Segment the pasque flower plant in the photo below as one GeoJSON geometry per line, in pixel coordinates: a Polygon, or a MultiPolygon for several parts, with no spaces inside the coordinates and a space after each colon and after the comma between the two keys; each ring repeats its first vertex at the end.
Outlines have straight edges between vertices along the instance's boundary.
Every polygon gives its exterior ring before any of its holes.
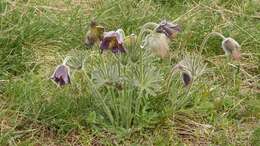
{"type": "MultiPolygon", "coordinates": [[[[162,92],[164,82],[162,70],[154,64],[154,58],[141,47],[149,50],[156,55],[162,58],[169,56],[169,44],[181,30],[179,25],[174,23],[170,22],[164,20],[158,24],[154,23],[148,23],[143,26],[139,35],[132,34],[126,37],[124,31],[120,29],[113,31],[104,32],[104,28],[98,25],[94,22],[91,23],[90,31],[87,34],[86,45],[91,45],[98,44],[101,53],[110,52],[110,51],[115,54],[127,53],[123,55],[114,55],[108,57],[100,56],[102,55],[93,56],[95,61],[90,65],[91,69],[85,70],[81,57],[81,55],[76,55],[79,59],[72,61],[68,61],[71,57],[66,57],[63,62],[63,64],[57,66],[51,78],[58,86],[63,86],[71,83],[70,69],[82,69],[84,79],[82,79],[86,84],[85,88],[89,88],[89,93],[93,100],[94,107],[99,116],[103,116],[98,120],[108,120],[110,124],[108,125],[119,126],[129,129],[135,126],[140,126],[139,123],[144,119],[148,119],[141,116],[143,112],[147,112],[146,108],[150,106],[148,104],[152,99],[162,95],[172,93],[171,89],[178,90],[182,88],[179,84],[171,85],[174,74],[179,73],[182,82],[185,88],[183,88],[185,92],[188,87],[193,87],[197,80],[206,71],[206,64],[203,63],[202,57],[195,54],[188,55],[186,54],[172,69],[170,73],[170,78],[166,80],[167,92],[162,92]],[[129,59],[133,61],[128,63],[129,59]]],[[[225,52],[232,55],[235,58],[239,56],[234,53],[240,46],[236,41],[231,38],[224,38],[222,45],[225,52]]],[[[173,105],[179,105],[179,99],[173,100],[173,105]]],[[[183,91],[181,89],[180,92],[173,93],[177,96],[183,91]]]]}

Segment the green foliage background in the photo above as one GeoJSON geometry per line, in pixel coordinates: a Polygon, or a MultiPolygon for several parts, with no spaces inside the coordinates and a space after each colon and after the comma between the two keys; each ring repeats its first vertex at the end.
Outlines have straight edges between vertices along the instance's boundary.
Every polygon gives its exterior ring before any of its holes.
{"type": "Polygon", "coordinates": [[[218,145],[259,145],[260,79],[260,0],[124,0],[9,0],[1,0],[0,5],[0,145],[102,145],[179,145],[183,144],[218,145]],[[128,36],[132,33],[138,34],[142,25],[148,22],[159,22],[164,19],[175,21],[182,26],[182,31],[171,45],[172,59],[161,60],[147,53],[139,47],[132,48],[131,53],[126,56],[117,56],[112,54],[100,55],[97,46],[92,49],[85,49],[84,38],[87,31],[89,22],[94,19],[104,25],[107,31],[122,28],[128,36]],[[193,84],[189,91],[184,87],[177,74],[168,81],[171,68],[187,54],[193,52],[199,56],[200,46],[205,36],[212,31],[217,31],[234,38],[240,43],[243,56],[239,63],[224,56],[220,46],[221,40],[215,37],[210,38],[202,54],[203,63],[208,64],[206,72],[193,84]],[[83,70],[72,72],[72,84],[63,88],[59,88],[49,80],[54,68],[69,54],[77,58],[86,57],[83,70]],[[118,85],[123,86],[122,90],[118,89],[118,85]]]}

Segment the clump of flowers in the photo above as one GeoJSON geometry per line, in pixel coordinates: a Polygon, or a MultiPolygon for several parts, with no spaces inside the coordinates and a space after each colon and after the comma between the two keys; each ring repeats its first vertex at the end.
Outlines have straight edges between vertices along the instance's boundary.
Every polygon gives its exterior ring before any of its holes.
{"type": "Polygon", "coordinates": [[[144,42],[142,46],[144,48],[150,49],[154,54],[162,58],[169,56],[169,45],[170,41],[176,38],[177,33],[181,31],[180,26],[177,24],[165,20],[159,23],[160,24],[150,22],[145,24],[142,28],[141,34],[142,36],[144,35],[145,37],[144,42]]]}
{"type": "Polygon", "coordinates": [[[208,34],[204,40],[202,44],[202,47],[204,47],[206,43],[210,36],[214,35],[217,36],[221,37],[223,39],[222,43],[222,47],[226,55],[228,55],[232,57],[233,59],[238,60],[241,58],[240,48],[241,48],[238,42],[234,39],[230,37],[226,37],[221,34],[221,33],[216,32],[212,32],[208,34]]]}
{"type": "MultiPolygon", "coordinates": [[[[93,21],[90,24],[90,29],[87,33],[85,43],[88,46],[93,46],[94,44],[98,44],[102,54],[107,51],[115,53],[124,53],[128,51],[126,48],[130,48],[129,50],[130,54],[136,54],[131,56],[135,62],[138,58],[138,53],[133,48],[142,41],[141,48],[145,48],[149,50],[154,54],[162,58],[165,58],[169,56],[169,45],[171,41],[175,39],[177,35],[181,30],[180,26],[176,23],[164,20],[158,23],[149,22],[143,25],[139,36],[132,34],[126,37],[124,32],[121,28],[115,31],[111,31],[105,32],[103,26],[97,24],[97,22],[93,21]]],[[[183,60],[176,64],[173,68],[173,72],[177,71],[181,73],[181,77],[184,85],[188,86],[192,84],[196,78],[202,75],[206,67],[202,62],[202,58],[195,55],[186,55],[183,60]]],[[[230,55],[236,60],[240,59],[240,46],[237,41],[230,37],[225,37],[221,34],[217,32],[211,32],[203,41],[202,45],[205,45],[206,42],[211,35],[215,35],[219,36],[223,39],[222,43],[222,47],[226,55],[230,55]]],[[[66,58],[62,65],[57,66],[51,78],[54,82],[60,86],[62,86],[70,83],[70,66],[67,62],[66,58]]],[[[75,68],[82,68],[82,63],[75,68]]]]}

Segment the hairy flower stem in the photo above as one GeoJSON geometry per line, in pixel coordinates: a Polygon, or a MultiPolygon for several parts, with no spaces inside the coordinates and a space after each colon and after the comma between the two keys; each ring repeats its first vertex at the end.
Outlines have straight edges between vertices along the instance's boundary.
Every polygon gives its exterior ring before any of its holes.
{"type": "Polygon", "coordinates": [[[125,40],[125,31],[124,33],[123,29],[118,29],[117,32],[122,35],[122,36],[125,40]]]}
{"type": "Polygon", "coordinates": [[[142,30],[139,34],[137,38],[137,42],[141,42],[140,43],[141,48],[144,48],[145,44],[145,42],[146,38],[150,35],[145,36],[146,34],[150,34],[154,32],[153,31],[149,29],[145,29],[147,30],[142,30]]]}
{"type": "Polygon", "coordinates": [[[113,122],[114,124],[114,119],[111,111],[107,105],[106,104],[104,100],[102,95],[100,93],[96,88],[94,84],[85,71],[84,74],[88,82],[89,83],[90,83],[89,89],[90,87],[91,91],[95,94],[95,97],[98,97],[99,101],[101,101],[102,107],[104,111],[108,117],[112,125],[113,122]]]}
{"type": "MultiPolygon", "coordinates": [[[[138,116],[138,112],[139,113],[142,101],[143,90],[141,89],[136,100],[135,111],[135,116],[138,116]]],[[[137,124],[138,123],[138,119],[136,117],[134,120],[134,124],[137,124]]]]}
{"type": "Polygon", "coordinates": [[[64,59],[62,64],[67,66],[71,68],[72,69],[74,69],[79,70],[83,68],[84,60],[81,65],[77,66],[73,66],[73,65],[67,63],[71,58],[73,56],[66,56],[65,59],[64,59]]]}
{"type": "Polygon", "coordinates": [[[141,27],[141,30],[138,36],[137,40],[138,41],[136,42],[141,42],[141,43],[141,47],[143,44],[144,43],[140,41],[142,41],[144,38],[146,33],[149,34],[153,33],[154,32],[155,32],[156,27],[157,29],[158,24],[153,22],[149,22],[145,24],[141,27]]]}
{"type": "Polygon", "coordinates": [[[67,65],[67,63],[71,57],[72,56],[66,56],[65,59],[64,59],[62,64],[65,65],[67,65]]]}
{"type": "Polygon", "coordinates": [[[175,67],[173,67],[166,77],[166,86],[167,90],[166,90],[168,94],[170,92],[170,88],[172,81],[173,76],[177,73],[177,68],[175,67]]]}
{"type": "MultiPolygon", "coordinates": [[[[140,110],[141,102],[142,104],[142,99],[143,91],[144,91],[143,87],[141,87],[140,92],[139,91],[138,96],[136,100],[135,111],[135,115],[137,116],[140,110]]],[[[143,84],[144,76],[144,69],[143,58],[142,57],[144,56],[141,56],[141,65],[140,63],[141,71],[141,81],[143,84]]],[[[137,125],[138,121],[135,117],[134,122],[135,125],[136,123],[137,125]]]]}
{"type": "Polygon", "coordinates": [[[166,77],[165,82],[166,80],[165,84],[166,90],[166,94],[169,94],[170,92],[170,88],[172,81],[173,76],[175,73],[171,70],[169,74],[168,72],[168,75],[166,77]]]}
{"type": "Polygon", "coordinates": [[[109,87],[107,87],[107,89],[109,93],[110,94],[114,104],[112,105],[110,106],[112,106],[114,110],[113,110],[115,117],[114,118],[116,121],[115,125],[116,124],[115,126],[118,126],[120,121],[119,116],[120,118],[120,112],[119,114],[120,110],[119,111],[118,107],[116,103],[118,103],[116,99],[116,97],[114,93],[113,88],[109,87]]]}
{"type": "Polygon", "coordinates": [[[226,37],[221,34],[222,33],[216,32],[212,32],[208,34],[204,39],[200,47],[200,51],[202,51],[199,53],[202,53],[203,49],[204,49],[205,45],[210,37],[213,36],[218,36],[222,38],[224,40],[226,37]]]}
{"type": "Polygon", "coordinates": [[[158,24],[153,22],[149,22],[145,24],[144,24],[141,29],[142,30],[150,29],[155,30],[158,25],[158,24]]]}

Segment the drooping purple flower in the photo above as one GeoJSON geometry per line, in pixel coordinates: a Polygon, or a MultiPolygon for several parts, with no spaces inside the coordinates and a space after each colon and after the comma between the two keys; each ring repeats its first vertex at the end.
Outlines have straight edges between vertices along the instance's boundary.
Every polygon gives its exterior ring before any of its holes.
{"type": "Polygon", "coordinates": [[[122,53],[126,52],[126,50],[123,45],[123,40],[124,42],[123,38],[122,34],[121,34],[117,31],[110,31],[105,33],[100,45],[101,53],[103,53],[103,51],[110,50],[114,53],[122,53]]]}
{"type": "Polygon", "coordinates": [[[63,64],[58,66],[57,66],[51,78],[57,85],[62,86],[67,85],[65,84],[70,84],[70,78],[69,69],[70,71],[69,67],[63,64]]]}
{"type": "Polygon", "coordinates": [[[172,70],[173,72],[173,73],[177,71],[180,71],[181,72],[181,76],[183,83],[185,87],[189,86],[192,82],[193,81],[193,77],[191,73],[187,67],[179,63],[178,64],[174,66],[172,70]]]}
{"type": "Polygon", "coordinates": [[[191,84],[192,80],[192,75],[191,77],[190,73],[186,72],[182,72],[182,77],[184,85],[187,86],[191,84]]]}
{"type": "Polygon", "coordinates": [[[160,33],[164,33],[168,38],[172,39],[176,37],[177,33],[181,31],[181,29],[179,25],[177,24],[171,23],[173,22],[169,22],[165,20],[163,21],[162,21],[156,29],[156,32],[160,33]]]}

